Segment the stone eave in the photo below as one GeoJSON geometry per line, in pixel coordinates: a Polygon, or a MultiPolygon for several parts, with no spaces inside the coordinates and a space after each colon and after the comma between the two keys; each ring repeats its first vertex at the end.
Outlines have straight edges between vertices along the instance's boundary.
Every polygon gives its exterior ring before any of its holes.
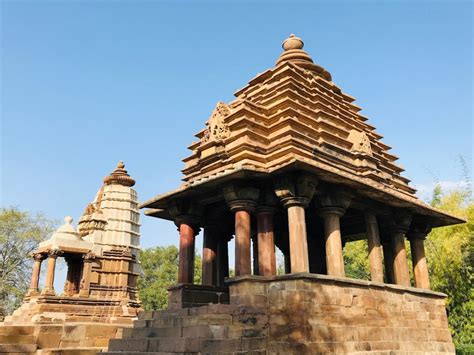
{"type": "Polygon", "coordinates": [[[210,199],[218,200],[219,196],[209,193],[214,189],[229,181],[245,178],[261,179],[273,175],[298,170],[302,170],[314,173],[323,181],[344,185],[354,189],[360,195],[396,208],[408,208],[416,214],[435,218],[434,225],[436,227],[464,223],[463,219],[443,212],[424,203],[417,198],[406,195],[363,177],[355,176],[337,169],[312,162],[302,162],[294,158],[286,163],[265,171],[258,171],[254,169],[243,167],[232,169],[189,185],[183,185],[178,189],[165,194],[159,195],[140,204],[139,209],[147,208],[151,210],[145,212],[146,215],[167,219],[171,219],[165,210],[170,202],[182,199],[192,199],[198,197],[201,202],[205,202],[204,195],[211,195],[210,199]]]}

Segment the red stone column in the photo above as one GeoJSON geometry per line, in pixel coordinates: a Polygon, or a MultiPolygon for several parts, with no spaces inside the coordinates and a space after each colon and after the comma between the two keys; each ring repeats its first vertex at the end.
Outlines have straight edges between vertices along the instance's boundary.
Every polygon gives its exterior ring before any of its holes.
{"type": "Polygon", "coordinates": [[[42,292],[43,295],[55,295],[54,284],[55,271],[56,261],[57,257],[62,255],[63,253],[61,250],[57,249],[53,249],[49,251],[48,262],[48,264],[45,283],[45,287],[42,292]]]}
{"type": "Polygon", "coordinates": [[[309,204],[309,199],[295,197],[281,200],[283,204],[287,209],[288,217],[289,239],[291,273],[309,272],[309,262],[307,240],[307,236],[305,214],[305,207],[309,204]]]}
{"type": "Polygon", "coordinates": [[[428,269],[425,254],[424,241],[426,237],[426,234],[420,233],[413,233],[408,235],[408,239],[410,240],[410,246],[412,258],[414,276],[415,286],[416,288],[430,289],[430,285],[428,269]]]}
{"type": "Polygon", "coordinates": [[[371,280],[374,281],[383,283],[383,274],[382,253],[381,248],[379,231],[378,226],[377,219],[374,213],[370,212],[366,212],[365,215],[366,228],[368,241],[369,263],[370,264],[371,280]]]}
{"type": "Polygon", "coordinates": [[[195,244],[195,236],[197,233],[197,227],[193,227],[192,222],[185,219],[181,219],[179,223],[179,235],[180,239],[179,246],[179,258],[178,279],[178,283],[185,283],[192,284],[194,281],[194,266],[195,244]]]}
{"type": "Polygon", "coordinates": [[[235,270],[236,276],[249,275],[251,274],[251,255],[250,244],[251,238],[250,234],[251,224],[251,215],[249,211],[241,209],[236,211],[235,212],[235,270]]]}
{"type": "Polygon", "coordinates": [[[258,258],[259,274],[263,276],[271,276],[276,275],[276,268],[275,245],[274,240],[273,217],[273,210],[261,209],[257,215],[258,251],[258,258]]]}
{"type": "Polygon", "coordinates": [[[394,281],[398,285],[409,287],[411,285],[409,272],[407,260],[407,255],[405,247],[404,238],[404,231],[399,230],[397,231],[393,231],[391,236],[392,238],[393,264],[394,281]]]}
{"type": "Polygon", "coordinates": [[[202,264],[202,285],[208,285],[215,286],[217,282],[217,228],[214,226],[205,226],[204,229],[203,245],[202,264]]]}
{"type": "Polygon", "coordinates": [[[331,276],[341,277],[345,276],[344,262],[343,257],[340,224],[340,218],[344,213],[344,209],[335,207],[323,207],[319,211],[324,220],[326,255],[327,274],[331,276]]]}
{"type": "Polygon", "coordinates": [[[39,293],[39,282],[41,267],[42,260],[46,257],[42,254],[36,253],[34,254],[33,255],[34,263],[33,265],[32,276],[29,289],[28,291],[28,295],[34,295],[39,293]]]}

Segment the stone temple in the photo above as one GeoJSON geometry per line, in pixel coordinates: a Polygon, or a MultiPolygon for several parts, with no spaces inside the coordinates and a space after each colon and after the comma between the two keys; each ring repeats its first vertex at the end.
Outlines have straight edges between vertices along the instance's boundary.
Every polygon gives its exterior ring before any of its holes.
{"type": "MultiPolygon", "coordinates": [[[[75,346],[102,346],[100,339],[111,338],[106,354],[342,354],[454,354],[454,349],[447,321],[444,294],[431,291],[423,241],[431,229],[464,222],[420,202],[381,136],[360,112],[354,98],[343,92],[333,81],[330,73],[315,62],[304,49],[302,39],[292,35],[283,42],[283,51],[273,67],[258,75],[236,93],[236,99],[229,103],[219,102],[189,148],[192,153],[185,160],[183,183],[176,190],[156,196],[142,203],[146,215],[174,222],[179,231],[179,268],[176,284],[169,288],[169,304],[166,310],[139,313],[136,283],[138,273],[137,252],[139,244],[137,202],[132,180],[121,165],[105,181],[95,200],[80,219],[78,232],[67,222],[50,240],[41,244],[36,254],[31,288],[23,306],[6,323],[35,323],[34,330],[49,322],[96,322],[105,326],[126,325],[138,314],[131,327],[105,334],[107,330],[84,331],[75,346]],[[371,281],[345,277],[343,250],[346,243],[367,239],[371,281]],[[52,293],[55,259],[64,256],[69,266],[64,296],[52,293]],[[202,285],[193,284],[194,258],[197,234],[203,230],[202,285]],[[46,258],[48,265],[45,288],[38,294],[39,263],[46,258]],[[284,255],[284,273],[277,272],[275,252],[277,247],[284,255]],[[229,244],[233,244],[235,252],[232,278],[229,270],[229,244]],[[413,271],[408,268],[406,241],[411,252],[413,271]]],[[[59,327],[54,346],[67,344],[68,331],[59,327]]],[[[54,341],[52,336],[40,337],[37,341],[54,341]]]]}
{"type": "Polygon", "coordinates": [[[142,203],[146,215],[174,222],[179,230],[179,271],[176,285],[169,289],[169,306],[166,311],[141,312],[133,328],[124,330],[122,339],[110,340],[108,354],[289,354],[349,353],[370,354],[435,354],[454,353],[445,307],[445,294],[430,291],[428,270],[424,250],[424,239],[432,228],[456,224],[464,221],[426,205],[416,197],[389,147],[361,113],[353,98],[343,92],[332,80],[331,74],[313,60],[303,48],[303,41],[292,34],[283,44],[283,50],[274,67],[258,75],[235,94],[236,99],[229,103],[219,102],[194,142],[189,147],[191,154],[185,160],[183,184],[176,190],[156,196],[142,203]],[[345,278],[343,254],[344,245],[360,239],[367,239],[371,281],[345,278]],[[193,284],[195,237],[203,229],[202,285],[193,284]],[[276,275],[275,247],[284,254],[285,270],[284,275],[276,275]],[[229,277],[229,243],[232,239],[235,246],[235,277],[229,277]],[[405,241],[409,242],[413,268],[411,281],[405,241]]]}
{"type": "Polygon", "coordinates": [[[34,261],[30,288],[22,306],[0,324],[0,353],[35,354],[94,354],[98,351],[107,348],[108,340],[120,335],[123,327],[130,327],[140,308],[138,296],[137,281],[140,270],[138,255],[140,245],[138,200],[136,192],[132,187],[135,183],[124,168],[123,163],[119,163],[115,171],[106,177],[93,202],[89,204],[79,221],[78,231],[73,226],[71,217],[65,217],[65,224],[56,231],[49,240],[42,242],[33,254],[34,261]],[[62,293],[54,289],[56,262],[58,258],[64,258],[67,265],[66,281],[62,293]],[[39,280],[42,263],[46,263],[45,284],[43,289],[39,291],[39,280]]]}

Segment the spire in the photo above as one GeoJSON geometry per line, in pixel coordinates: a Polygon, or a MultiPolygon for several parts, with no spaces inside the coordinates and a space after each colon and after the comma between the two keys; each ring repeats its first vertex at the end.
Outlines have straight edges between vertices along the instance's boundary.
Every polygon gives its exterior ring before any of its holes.
{"type": "Polygon", "coordinates": [[[283,41],[282,47],[284,51],[277,60],[276,65],[280,64],[287,61],[298,62],[306,62],[313,63],[313,61],[306,51],[303,50],[304,42],[298,37],[293,34],[291,34],[288,38],[283,41]]]}
{"type": "Polygon", "coordinates": [[[128,175],[127,170],[125,170],[125,166],[122,160],[117,165],[116,169],[108,176],[104,178],[104,184],[107,185],[113,184],[117,184],[125,186],[132,186],[135,184],[135,180],[128,175]]]}

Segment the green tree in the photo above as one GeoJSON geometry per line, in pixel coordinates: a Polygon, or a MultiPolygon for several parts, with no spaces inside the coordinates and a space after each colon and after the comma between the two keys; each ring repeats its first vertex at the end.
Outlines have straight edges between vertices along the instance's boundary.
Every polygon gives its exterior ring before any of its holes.
{"type": "Polygon", "coordinates": [[[54,229],[54,222],[45,218],[42,214],[34,215],[27,212],[21,211],[16,208],[0,208],[0,320],[17,308],[28,288],[31,275],[32,261],[30,254],[37,246],[39,242],[45,239],[54,229]]]}
{"type": "Polygon", "coordinates": [[[449,325],[453,335],[453,339],[456,345],[465,344],[474,344],[474,289],[473,285],[474,277],[473,269],[474,253],[473,247],[474,229],[474,203],[469,189],[461,189],[445,194],[438,185],[433,195],[432,206],[465,219],[467,223],[434,229],[429,235],[426,241],[426,252],[432,289],[447,294],[447,306],[449,325]]]}
{"type": "MultiPolygon", "coordinates": [[[[139,292],[139,296],[142,303],[142,307],[146,310],[156,310],[165,309],[168,303],[167,288],[176,283],[178,270],[178,258],[179,252],[176,246],[167,246],[165,247],[158,247],[145,249],[140,252],[140,257],[142,273],[138,281],[139,292]]],[[[196,253],[195,258],[194,284],[201,284],[201,257],[196,253]]]]}
{"type": "Polygon", "coordinates": [[[370,280],[370,268],[368,258],[368,247],[367,240],[363,239],[365,240],[360,240],[346,243],[343,250],[345,268],[346,276],[352,278],[370,280]]]}

